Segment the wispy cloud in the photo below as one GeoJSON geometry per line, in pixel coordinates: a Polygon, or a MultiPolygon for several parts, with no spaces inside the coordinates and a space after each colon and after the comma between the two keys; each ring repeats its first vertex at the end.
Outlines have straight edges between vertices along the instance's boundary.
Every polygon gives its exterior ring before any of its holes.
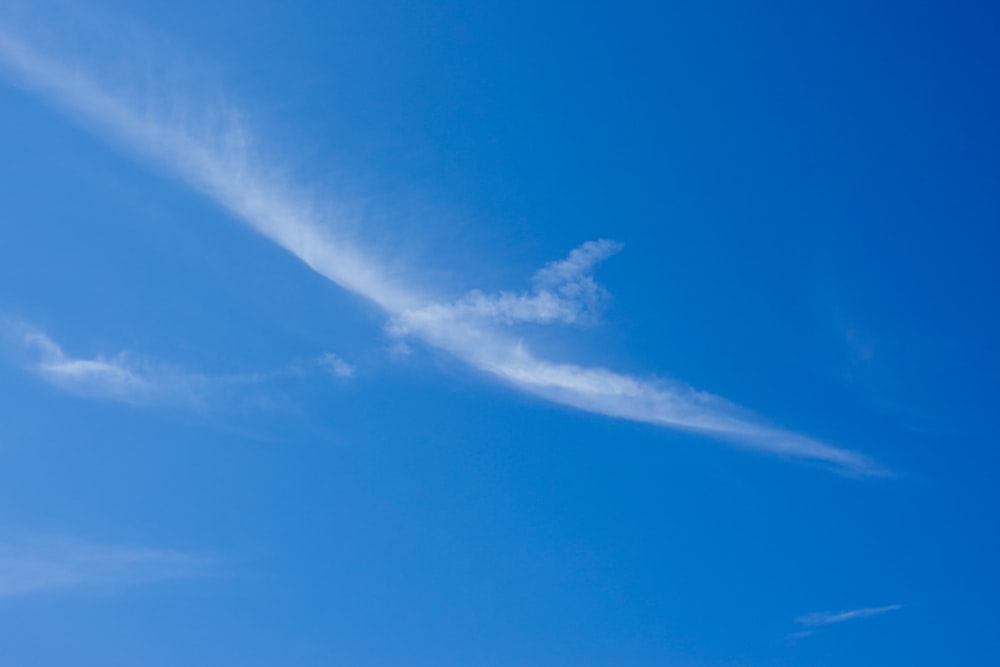
{"type": "Polygon", "coordinates": [[[474,289],[454,303],[431,303],[404,312],[395,318],[389,329],[397,335],[403,335],[412,330],[419,330],[428,326],[442,326],[459,321],[492,322],[508,325],[520,323],[553,324],[581,324],[591,322],[598,314],[602,303],[607,297],[607,292],[594,281],[592,273],[597,263],[621,250],[622,246],[615,241],[601,240],[588,242],[573,250],[566,259],[550,263],[536,273],[532,279],[532,291],[525,293],[505,292],[489,295],[474,289]]]}
{"type": "Polygon", "coordinates": [[[314,363],[322,370],[331,375],[341,378],[349,378],[354,376],[356,371],[355,367],[334,354],[328,352],[317,358],[314,363]]]}
{"type": "MultiPolygon", "coordinates": [[[[287,180],[261,155],[239,111],[231,105],[207,106],[202,114],[191,113],[191,104],[175,104],[182,91],[170,91],[170,100],[134,90],[145,88],[105,76],[101,67],[83,68],[82,60],[36,50],[26,36],[0,26],[0,62],[14,78],[108,138],[194,187],[253,229],[299,258],[310,268],[345,289],[369,299],[384,311],[395,334],[423,340],[516,388],[557,403],[599,414],[707,434],[755,450],[816,461],[853,474],[878,474],[881,469],[863,455],[775,427],[724,400],[675,382],[642,379],[603,369],[540,359],[510,326],[519,323],[579,323],[593,316],[605,294],[590,277],[594,264],[620,249],[617,243],[602,240],[584,244],[564,260],[549,265],[536,274],[530,292],[487,295],[473,291],[455,303],[435,298],[411,279],[402,279],[361,246],[343,221],[327,213],[333,206],[320,206],[307,190],[287,180]],[[173,113],[178,106],[186,110],[184,114],[173,113]]],[[[105,359],[108,368],[91,366],[91,378],[101,374],[114,386],[127,385],[129,376],[118,371],[119,366],[105,359]]]]}
{"type": "Polygon", "coordinates": [[[805,629],[788,634],[787,638],[791,641],[802,639],[812,636],[818,629],[829,625],[841,623],[853,620],[879,616],[902,609],[899,603],[880,607],[863,608],[834,612],[812,612],[795,618],[794,622],[805,629]]]}
{"type": "Polygon", "coordinates": [[[71,589],[119,587],[161,581],[193,578],[218,574],[218,562],[204,555],[178,551],[103,544],[85,541],[64,539],[19,543],[0,543],[0,598],[71,589]]]}
{"type": "Polygon", "coordinates": [[[79,358],[68,355],[58,343],[42,330],[17,320],[9,320],[3,323],[2,332],[10,343],[24,353],[24,364],[29,370],[48,382],[73,393],[134,403],[161,402],[200,402],[208,382],[204,376],[182,372],[163,366],[158,366],[126,352],[120,352],[111,356],[99,355],[92,358],[79,358]]]}
{"type": "MultiPolygon", "coordinates": [[[[305,362],[295,362],[278,371],[235,374],[209,374],[186,371],[127,352],[83,358],[71,356],[46,332],[22,321],[9,319],[0,322],[0,332],[11,347],[20,352],[21,362],[27,370],[59,388],[80,395],[135,404],[158,404],[204,410],[246,403],[239,396],[254,387],[262,389],[272,380],[322,373],[342,378],[354,377],[355,367],[331,352],[305,362]]],[[[257,407],[261,403],[250,401],[257,407]]]]}
{"type": "Polygon", "coordinates": [[[879,616],[902,609],[899,603],[880,607],[864,608],[835,612],[813,612],[794,619],[797,624],[809,627],[819,627],[864,618],[879,616]]]}

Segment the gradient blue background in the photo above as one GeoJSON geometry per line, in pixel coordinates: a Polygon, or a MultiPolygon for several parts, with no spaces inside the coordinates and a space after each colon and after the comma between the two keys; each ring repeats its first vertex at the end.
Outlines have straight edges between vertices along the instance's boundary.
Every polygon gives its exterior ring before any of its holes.
{"type": "Polygon", "coordinates": [[[996,418],[1000,292],[998,13],[986,3],[736,3],[296,2],[104,3],[104,9],[163,34],[250,108],[302,180],[354,194],[353,205],[435,282],[455,290],[519,288],[537,268],[590,238],[613,237],[626,245],[597,275],[615,297],[599,326],[559,334],[561,345],[591,363],[680,379],[752,409],[777,423],[868,454],[896,472],[895,478],[860,480],[733,448],[699,437],[585,414],[525,397],[426,349],[400,359],[388,353],[381,314],[321,278],[181,184],[129,158],[16,85],[0,85],[0,311],[39,325],[80,356],[127,349],[206,373],[254,372],[331,350],[360,369],[348,382],[308,377],[274,389],[282,409],[204,414],[91,400],[58,391],[9,362],[0,366],[0,524],[9,535],[50,534],[212,553],[225,565],[217,577],[0,598],[0,663],[7,665],[428,665],[991,665],[1000,662],[996,418]],[[903,604],[892,614],[819,628],[812,637],[789,640],[802,613],[903,604]]]}

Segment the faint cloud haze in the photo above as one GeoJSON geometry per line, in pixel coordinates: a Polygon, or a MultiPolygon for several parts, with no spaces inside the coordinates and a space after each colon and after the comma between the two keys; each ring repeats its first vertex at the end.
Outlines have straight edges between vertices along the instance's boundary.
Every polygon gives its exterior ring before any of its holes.
{"type": "Polygon", "coordinates": [[[87,541],[63,539],[22,543],[0,542],[0,597],[21,596],[36,593],[99,587],[115,587],[208,576],[219,573],[216,561],[203,555],[186,552],[96,543],[87,541]]]}
{"type": "Polygon", "coordinates": [[[334,354],[328,352],[320,356],[316,361],[317,365],[327,373],[336,377],[345,378],[349,378],[354,376],[356,371],[355,367],[334,354]]]}

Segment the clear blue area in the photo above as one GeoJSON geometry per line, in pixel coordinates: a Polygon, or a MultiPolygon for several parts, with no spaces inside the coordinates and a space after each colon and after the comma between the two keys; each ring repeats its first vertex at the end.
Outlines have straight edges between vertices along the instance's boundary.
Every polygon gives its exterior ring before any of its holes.
{"type": "Polygon", "coordinates": [[[987,2],[776,3],[280,2],[107,2],[100,11],[154,32],[187,57],[200,87],[218,86],[240,102],[297,181],[345,200],[377,245],[446,293],[523,288],[536,269],[590,239],[616,238],[625,249],[598,268],[597,279],[613,296],[597,325],[539,330],[536,340],[556,356],[643,376],[671,377],[734,401],[775,424],[871,456],[895,475],[859,479],[690,434],[560,407],[519,392],[431,348],[394,354],[381,312],[318,275],[182,182],[111,144],[21,84],[5,79],[0,88],[0,314],[42,329],[75,358],[128,353],[206,376],[266,373],[331,352],[356,367],[353,378],[294,373],[232,392],[209,409],[114,401],[65,391],[26,369],[18,349],[0,355],[0,538],[15,543],[62,538],[210,555],[212,572],[144,581],[92,581],[6,596],[0,557],[0,665],[427,666],[999,665],[1000,509],[996,379],[1000,373],[1000,78],[1000,13],[987,2]],[[888,607],[891,612],[809,628],[795,621],[804,614],[888,607]]]}

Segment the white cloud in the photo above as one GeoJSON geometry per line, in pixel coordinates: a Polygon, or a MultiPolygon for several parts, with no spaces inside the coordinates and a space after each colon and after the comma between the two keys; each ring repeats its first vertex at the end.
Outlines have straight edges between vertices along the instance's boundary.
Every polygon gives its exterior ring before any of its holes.
{"type": "Polygon", "coordinates": [[[302,376],[319,372],[341,378],[349,378],[355,375],[356,367],[330,352],[306,363],[293,363],[283,369],[266,373],[220,374],[214,375],[185,371],[126,352],[119,352],[110,356],[98,355],[92,358],[79,358],[71,356],[44,331],[20,320],[0,321],[0,331],[23,357],[22,363],[26,369],[44,380],[69,392],[89,397],[120,401],[125,403],[166,405],[201,410],[242,406],[261,407],[266,401],[254,400],[253,391],[263,391],[269,382],[284,377],[302,376]]]}
{"type": "Polygon", "coordinates": [[[4,333],[15,345],[28,354],[27,368],[43,379],[73,393],[136,403],[177,399],[196,401],[203,391],[206,380],[200,376],[181,373],[165,368],[159,368],[125,353],[119,353],[110,357],[99,355],[93,358],[75,358],[67,355],[59,345],[43,331],[20,321],[7,321],[3,327],[4,333]]]}
{"type": "MultiPolygon", "coordinates": [[[[372,301],[385,312],[395,333],[418,338],[519,389],[557,403],[604,415],[704,433],[761,451],[822,462],[853,474],[877,474],[877,466],[860,454],[765,424],[720,398],[674,383],[644,380],[604,369],[556,363],[537,358],[525,342],[512,334],[509,325],[521,322],[576,323],[591,318],[605,295],[589,275],[595,263],[620,249],[610,240],[584,244],[563,261],[548,265],[535,276],[531,293],[489,295],[472,292],[456,303],[444,304],[379,262],[356,243],[346,225],[317,206],[309,193],[284,178],[258,152],[242,117],[233,106],[206,107],[202,114],[190,113],[190,105],[176,104],[177,90],[169,100],[131,92],[128,83],[102,76],[102,67],[83,68],[81,58],[45,56],[13,33],[0,30],[0,62],[19,81],[66,111],[74,118],[196,188],[259,233],[272,240],[329,280],[372,301]],[[170,112],[179,106],[188,110],[183,115],[170,112]]],[[[114,387],[130,386],[129,368],[119,360],[98,360],[66,370],[67,377],[75,372],[114,387]]]]}
{"type": "Polygon", "coordinates": [[[536,273],[532,280],[532,290],[528,293],[501,292],[490,296],[478,290],[471,291],[455,303],[431,303],[405,311],[394,319],[391,330],[402,335],[412,328],[419,329],[422,323],[433,321],[439,324],[468,320],[495,322],[508,325],[516,323],[560,324],[579,324],[591,322],[598,314],[603,301],[607,298],[607,292],[593,280],[592,271],[597,263],[621,250],[622,245],[616,242],[602,239],[588,242],[573,250],[565,260],[550,263],[536,273]]]}
{"type": "Polygon", "coordinates": [[[900,603],[880,607],[864,608],[835,612],[813,612],[794,619],[797,624],[811,627],[817,627],[844,622],[857,619],[879,616],[902,609],[900,603]]]}
{"type": "Polygon", "coordinates": [[[331,375],[342,378],[349,378],[354,376],[356,371],[355,367],[334,354],[329,352],[320,356],[317,361],[317,365],[323,370],[331,375]]]}
{"type": "Polygon", "coordinates": [[[17,544],[0,541],[0,597],[10,597],[42,592],[93,587],[113,587],[205,576],[215,573],[217,566],[213,560],[202,555],[185,552],[104,544],[75,540],[48,540],[17,544]]]}

